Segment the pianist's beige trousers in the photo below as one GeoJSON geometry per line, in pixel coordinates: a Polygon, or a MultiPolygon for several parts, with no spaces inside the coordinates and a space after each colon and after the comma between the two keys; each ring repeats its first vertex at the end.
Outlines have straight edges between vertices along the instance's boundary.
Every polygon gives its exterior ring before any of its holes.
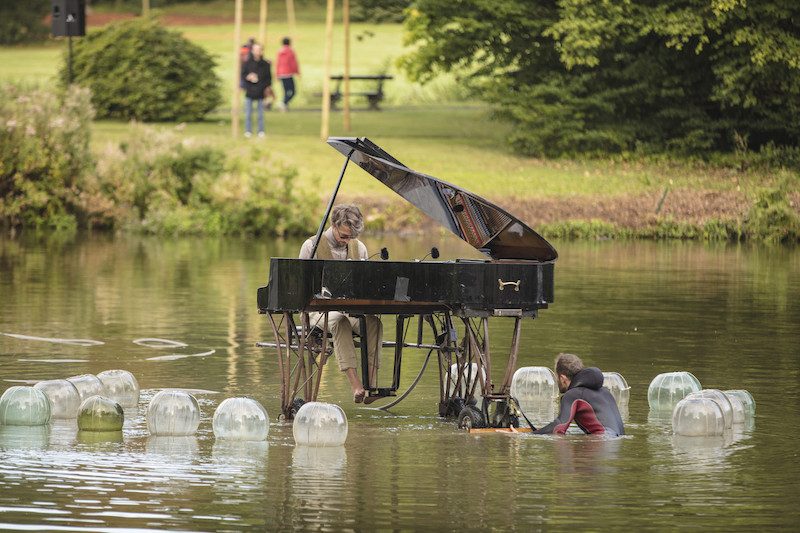
{"type": "MultiPolygon", "coordinates": [[[[333,342],[334,349],[340,370],[345,371],[350,368],[361,369],[360,358],[356,353],[352,334],[359,331],[359,319],[340,312],[332,311],[328,313],[328,323],[333,342]]],[[[379,317],[372,315],[366,315],[367,343],[370,378],[370,384],[375,385],[375,372],[379,367],[382,342],[382,323],[379,317]]],[[[324,317],[323,313],[312,312],[309,316],[311,326],[324,327],[324,317]]]]}

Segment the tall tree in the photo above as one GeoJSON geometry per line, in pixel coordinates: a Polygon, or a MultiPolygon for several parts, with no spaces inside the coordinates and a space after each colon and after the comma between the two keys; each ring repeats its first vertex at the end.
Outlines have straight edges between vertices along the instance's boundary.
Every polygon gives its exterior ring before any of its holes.
{"type": "Polygon", "coordinates": [[[24,2],[12,0],[0,0],[0,44],[13,44],[38,41],[46,39],[50,28],[44,23],[51,6],[49,0],[28,0],[24,2]]]}
{"type": "Polygon", "coordinates": [[[756,147],[769,142],[780,144],[796,143],[800,128],[800,4],[795,0],[614,0],[419,0],[407,19],[407,42],[416,48],[401,63],[414,78],[425,80],[442,70],[463,74],[479,96],[498,104],[502,114],[518,125],[510,141],[522,152],[552,155],[566,152],[624,150],[636,148],[698,152],[731,148],[736,139],[756,147]]]}

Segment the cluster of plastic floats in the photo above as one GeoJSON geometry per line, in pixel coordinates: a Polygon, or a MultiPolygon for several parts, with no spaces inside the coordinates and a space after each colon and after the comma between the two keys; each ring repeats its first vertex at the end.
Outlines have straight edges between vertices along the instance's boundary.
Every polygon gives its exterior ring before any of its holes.
{"type": "MultiPolygon", "coordinates": [[[[42,381],[32,386],[11,386],[0,398],[0,425],[45,426],[52,419],[76,419],[79,431],[96,432],[120,432],[124,425],[124,407],[138,407],[140,391],[136,378],[127,370],[108,370],[95,375],[85,374],[62,379],[42,381]]],[[[702,389],[699,380],[689,372],[671,372],[657,375],[649,385],[648,400],[651,411],[663,414],[671,412],[673,433],[683,436],[719,436],[736,424],[742,424],[755,414],[755,403],[751,394],[744,390],[702,389]]],[[[153,436],[181,436],[195,434],[200,423],[201,412],[197,399],[187,391],[168,389],[156,393],[149,403],[146,414],[147,429],[153,436]]],[[[263,406],[253,398],[235,397],[223,400],[215,410],[212,426],[216,438],[250,441],[264,441],[269,432],[269,416],[263,406]]],[[[338,405],[319,402],[302,404],[293,421],[293,433],[296,444],[308,446],[341,446],[347,438],[348,426],[346,415],[338,405]]],[[[558,394],[555,374],[548,367],[522,367],[514,373],[511,391],[528,417],[546,421],[554,414],[554,400],[558,394]]],[[[604,387],[608,388],[623,412],[627,412],[630,388],[622,375],[608,371],[604,376],[604,387]]]]}
{"type": "MultiPolygon", "coordinates": [[[[734,425],[746,424],[755,415],[755,400],[747,390],[731,390],[703,389],[698,379],[691,372],[680,371],[659,374],[651,382],[648,389],[648,401],[651,413],[657,418],[671,415],[672,428],[675,435],[694,437],[722,436],[726,430],[731,430],[734,425]]],[[[548,423],[554,416],[552,398],[559,396],[555,373],[547,367],[523,367],[516,371],[512,380],[511,395],[519,401],[521,409],[532,422],[536,418],[539,423],[548,423]]],[[[603,372],[604,380],[603,386],[610,391],[624,417],[627,413],[631,389],[622,375],[616,372],[603,372]]]]}
{"type": "MultiPolygon", "coordinates": [[[[120,432],[124,423],[124,408],[138,407],[141,388],[133,374],[125,370],[107,370],[96,375],[85,374],[62,379],[42,381],[32,386],[13,386],[6,390],[0,398],[0,424],[20,426],[40,426],[48,424],[53,419],[76,419],[79,431],[85,432],[120,432]]],[[[146,424],[151,436],[185,436],[195,434],[200,424],[201,412],[198,402],[191,393],[177,389],[168,389],[157,392],[149,402],[146,413],[146,424]]],[[[269,433],[269,417],[265,408],[256,400],[244,396],[224,399],[215,410],[212,425],[215,438],[249,441],[264,441],[269,433]]],[[[347,436],[347,418],[338,405],[310,402],[303,405],[295,417],[293,428],[296,444],[310,446],[337,446],[343,444],[347,436]]]]}

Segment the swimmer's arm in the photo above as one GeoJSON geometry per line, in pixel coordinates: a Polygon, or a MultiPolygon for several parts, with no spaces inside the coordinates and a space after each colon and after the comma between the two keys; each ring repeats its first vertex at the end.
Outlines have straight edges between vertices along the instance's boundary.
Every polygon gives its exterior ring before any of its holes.
{"type": "Polygon", "coordinates": [[[569,419],[572,400],[570,392],[563,394],[560,400],[560,411],[555,420],[543,427],[537,430],[532,431],[533,434],[551,434],[555,431],[556,426],[565,422],[569,419]]]}

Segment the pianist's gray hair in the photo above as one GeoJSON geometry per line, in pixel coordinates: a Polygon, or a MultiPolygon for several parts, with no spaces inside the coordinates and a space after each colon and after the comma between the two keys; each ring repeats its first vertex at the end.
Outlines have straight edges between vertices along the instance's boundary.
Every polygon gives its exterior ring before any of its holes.
{"type": "Polygon", "coordinates": [[[353,232],[354,236],[356,236],[362,232],[364,227],[363,216],[361,212],[357,206],[350,204],[341,204],[334,207],[332,211],[331,220],[332,224],[336,226],[344,225],[350,228],[353,232]]]}
{"type": "Polygon", "coordinates": [[[571,380],[578,372],[584,369],[584,366],[581,360],[577,355],[566,353],[559,353],[555,362],[555,371],[557,375],[564,375],[571,380]]]}

